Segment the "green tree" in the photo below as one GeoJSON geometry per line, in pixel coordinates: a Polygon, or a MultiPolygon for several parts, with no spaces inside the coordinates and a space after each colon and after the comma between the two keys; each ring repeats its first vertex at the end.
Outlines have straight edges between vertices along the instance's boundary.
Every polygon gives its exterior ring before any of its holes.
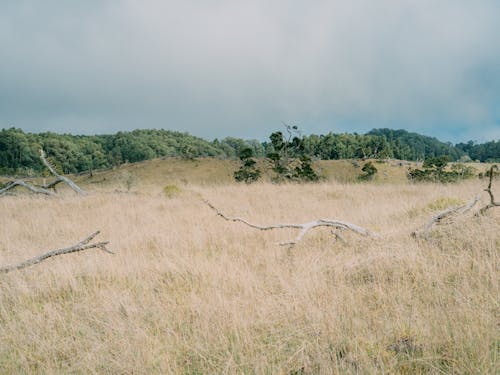
{"type": "Polygon", "coordinates": [[[368,161],[362,168],[362,172],[363,172],[358,178],[365,181],[368,180],[372,180],[375,176],[378,171],[371,161],[368,161]]]}
{"type": "Polygon", "coordinates": [[[312,159],[310,155],[310,149],[306,148],[306,138],[301,136],[297,126],[292,126],[285,124],[286,136],[280,131],[274,132],[270,135],[272,150],[266,155],[272,164],[272,168],[276,175],[275,180],[280,181],[286,180],[305,181],[313,182],[319,180],[319,177],[312,167],[312,159]]]}
{"type": "Polygon", "coordinates": [[[240,182],[244,182],[249,184],[258,180],[261,175],[261,171],[256,167],[256,162],[253,158],[254,154],[251,148],[248,147],[241,150],[239,156],[242,164],[238,170],[234,172],[234,177],[236,181],[240,182]]]}

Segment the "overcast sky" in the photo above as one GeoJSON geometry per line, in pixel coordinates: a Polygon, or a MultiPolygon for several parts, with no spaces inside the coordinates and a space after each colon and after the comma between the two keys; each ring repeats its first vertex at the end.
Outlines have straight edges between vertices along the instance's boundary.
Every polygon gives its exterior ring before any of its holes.
{"type": "Polygon", "coordinates": [[[377,127],[403,128],[451,141],[500,139],[500,0],[333,0],[329,1],[237,0],[92,0],[78,1],[0,0],[0,128],[17,127],[33,132],[50,131],[84,134],[107,133],[138,128],[161,128],[184,131],[209,139],[231,136],[264,139],[284,122],[299,126],[305,133],[364,132],[377,127]]]}

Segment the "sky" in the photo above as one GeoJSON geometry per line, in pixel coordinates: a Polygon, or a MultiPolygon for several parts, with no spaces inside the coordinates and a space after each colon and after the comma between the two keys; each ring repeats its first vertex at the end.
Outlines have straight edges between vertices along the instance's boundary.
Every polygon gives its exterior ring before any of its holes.
{"type": "Polygon", "coordinates": [[[51,131],[78,134],[101,134],[140,128],[161,128],[186,132],[208,139],[230,136],[263,140],[285,123],[298,126],[305,134],[324,134],[330,132],[363,132],[383,127],[413,131],[453,142],[472,140],[481,142],[500,139],[500,1],[496,0],[287,0],[85,0],[0,0],[0,128],[16,127],[31,132],[51,131]]]}

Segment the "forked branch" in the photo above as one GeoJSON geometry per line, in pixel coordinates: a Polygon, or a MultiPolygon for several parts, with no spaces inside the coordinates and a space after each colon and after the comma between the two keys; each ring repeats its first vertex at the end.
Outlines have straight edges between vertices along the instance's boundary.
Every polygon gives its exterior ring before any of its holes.
{"type": "Polygon", "coordinates": [[[2,189],[0,189],[0,196],[4,195],[10,190],[18,186],[20,186],[25,188],[36,194],[43,194],[51,196],[55,195],[53,192],[42,187],[43,188],[36,187],[29,184],[22,180],[15,180],[10,182],[7,186],[2,189]]]}
{"type": "Polygon", "coordinates": [[[108,241],[104,242],[90,243],[101,231],[97,231],[90,235],[75,245],[66,248],[55,250],[53,250],[22,262],[17,264],[0,267],[0,273],[7,273],[15,270],[19,270],[39,263],[49,258],[65,254],[67,254],[87,250],[87,249],[98,248],[108,253],[113,254],[113,253],[105,247],[110,243],[108,241]]]}
{"type": "Polygon", "coordinates": [[[500,202],[496,202],[492,190],[491,191],[492,186],[492,182],[494,175],[495,170],[499,169],[497,165],[493,165],[490,169],[489,174],[489,182],[488,187],[484,190],[489,194],[490,200],[490,202],[479,211],[480,214],[484,214],[487,210],[491,208],[500,206],[500,202]]]}
{"type": "Polygon", "coordinates": [[[379,235],[357,225],[347,222],[337,220],[323,219],[305,223],[293,224],[277,224],[266,226],[259,225],[251,223],[246,220],[241,218],[229,217],[221,212],[207,200],[203,202],[208,205],[211,209],[215,211],[217,215],[221,217],[227,221],[240,222],[252,228],[265,231],[268,230],[290,228],[301,229],[299,233],[293,241],[281,243],[279,245],[295,245],[300,241],[309,230],[320,226],[333,227],[340,230],[350,230],[356,233],[364,236],[379,237],[379,235]]]}
{"type": "Polygon", "coordinates": [[[77,185],[71,180],[68,178],[59,174],[54,167],[50,164],[46,158],[46,157],[45,153],[43,149],[40,149],[39,151],[42,162],[57,179],[52,183],[50,187],[54,186],[61,181],[64,182],[77,193],[81,195],[85,195],[86,193],[77,185]]]}

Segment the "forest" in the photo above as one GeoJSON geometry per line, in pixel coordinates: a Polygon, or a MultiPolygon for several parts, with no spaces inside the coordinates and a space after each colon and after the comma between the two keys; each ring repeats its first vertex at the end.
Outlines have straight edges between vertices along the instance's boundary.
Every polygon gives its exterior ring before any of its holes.
{"type": "MultiPolygon", "coordinates": [[[[82,135],[60,134],[51,132],[37,133],[29,133],[17,128],[9,128],[0,130],[0,174],[38,175],[44,168],[38,157],[38,149],[43,148],[54,165],[63,173],[76,173],[118,166],[124,163],[129,163],[164,157],[178,157],[186,159],[192,159],[200,157],[237,158],[244,149],[251,148],[255,157],[265,157],[274,150],[271,141],[246,140],[238,138],[229,137],[219,140],[208,141],[190,134],[176,131],[147,129],[127,132],[123,131],[110,135],[82,135]]],[[[492,141],[480,144],[472,142],[455,144],[442,142],[435,138],[403,130],[375,129],[365,134],[335,133],[331,132],[324,135],[301,135],[306,153],[316,159],[328,160],[368,158],[381,159],[392,158],[404,160],[422,160],[432,157],[447,156],[450,161],[467,161],[496,162],[500,161],[500,141],[492,141]]]]}

